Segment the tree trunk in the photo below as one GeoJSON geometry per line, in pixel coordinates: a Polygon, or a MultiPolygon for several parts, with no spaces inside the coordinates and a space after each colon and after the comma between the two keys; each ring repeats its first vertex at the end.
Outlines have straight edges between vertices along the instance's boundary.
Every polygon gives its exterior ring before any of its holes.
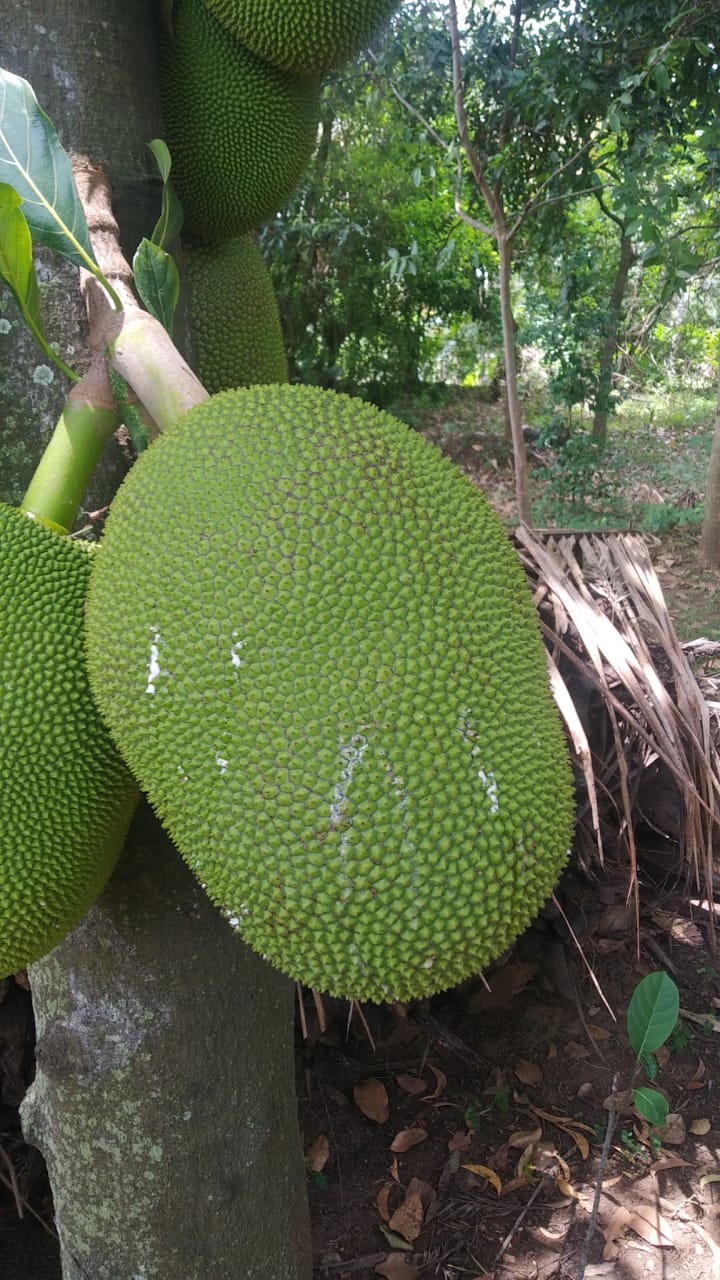
{"type": "Polygon", "coordinates": [[[54,1196],[65,1280],[300,1280],[310,1276],[305,1186],[297,1128],[293,1064],[293,984],[248,950],[220,917],[146,808],[134,822],[123,859],[107,890],[73,934],[30,970],[37,1025],[37,1077],[21,1109],[26,1136],[45,1153],[54,1196]]]}
{"type": "MultiPolygon", "coordinates": [[[[148,812],[141,813],[110,887],[79,928],[47,958],[32,967],[31,980],[39,1036],[37,1077],[24,1105],[25,1130],[46,1156],[56,1203],[65,1280],[297,1280],[308,1280],[311,1270],[305,1179],[295,1113],[291,983],[252,954],[216,913],[148,812]]],[[[7,0],[0,37],[0,65],[29,79],[67,147],[105,165],[112,182],[126,253],[151,230],[159,208],[160,187],[146,143],[161,132],[154,68],[151,6],[144,0],[7,0]]],[[[67,390],[60,376],[38,375],[38,350],[0,288],[0,382],[3,386],[0,445],[11,470],[4,497],[17,503],[59,414],[67,390]]],[[[85,328],[74,268],[43,258],[43,309],[49,332],[69,363],[81,368],[85,328]]],[[[122,460],[118,451],[90,500],[107,503],[117,483],[122,460]]]]}
{"type": "Polygon", "coordinates": [[[611,403],[613,366],[622,311],[623,302],[630,270],[634,260],[634,252],[632,242],[627,236],[622,235],[620,245],[620,257],[609,305],[603,345],[601,350],[597,392],[595,400],[592,433],[593,439],[601,443],[605,442],[607,435],[607,426],[611,403]]]}
{"type": "Polygon", "coordinates": [[[700,545],[701,558],[709,567],[720,568],[720,362],[718,372],[718,393],[711,453],[708,471],[700,545]]]}
{"type": "Polygon", "coordinates": [[[518,386],[517,359],[515,327],[511,301],[511,246],[504,231],[497,230],[496,236],[499,258],[499,283],[505,371],[506,401],[512,440],[515,474],[515,486],[519,520],[528,525],[532,524],[531,506],[529,497],[527,459],[518,386]]]}

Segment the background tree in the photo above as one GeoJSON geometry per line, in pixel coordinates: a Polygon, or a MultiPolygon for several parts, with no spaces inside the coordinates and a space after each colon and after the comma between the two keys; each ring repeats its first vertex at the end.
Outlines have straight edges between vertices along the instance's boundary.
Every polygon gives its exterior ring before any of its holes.
{"type": "MultiPolygon", "coordinates": [[[[55,1199],[65,1280],[115,1280],[119,1275],[171,1280],[199,1274],[307,1280],[311,1270],[305,1180],[296,1122],[293,1055],[293,985],[250,952],[224,923],[147,810],[135,822],[123,858],[107,890],[79,928],[30,972],[38,1032],[38,1075],[23,1108],[25,1130],[46,1155],[55,1199]]],[[[159,189],[146,143],[161,132],[156,93],[150,6],[138,0],[118,5],[77,2],[53,6],[10,0],[0,39],[0,64],[30,80],[68,147],[107,167],[129,252],[157,218],[159,189]]],[[[6,475],[6,497],[17,502],[61,408],[66,389],[41,360],[5,293],[2,332],[2,393],[11,418],[3,425],[4,455],[13,461],[6,475]]],[[[86,332],[75,270],[43,259],[44,311],[49,332],[66,359],[78,363],[86,332]]],[[[116,468],[93,489],[92,505],[108,502],[118,477],[116,468]]]]}

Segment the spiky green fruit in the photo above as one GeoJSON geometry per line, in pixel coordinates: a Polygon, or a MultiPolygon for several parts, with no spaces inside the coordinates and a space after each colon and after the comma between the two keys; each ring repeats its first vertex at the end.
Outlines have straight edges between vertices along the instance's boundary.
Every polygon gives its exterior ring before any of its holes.
{"type": "Polygon", "coordinates": [[[115,498],[93,574],[88,609],[88,650],[91,684],[118,744],[192,868],[245,940],[293,978],[337,994],[371,1000],[418,997],[453,985],[495,958],[528,923],[561,874],[571,836],[574,803],[567,749],[548,683],[545,653],[524,572],[498,518],[478,491],[441,453],[404,425],[361,401],[306,386],[250,388],[218,395],[182,417],[135,465],[115,498]]]}
{"type": "Polygon", "coordinates": [[[52,531],[15,509],[0,505],[0,930],[0,977],[15,972],[49,951],[81,918],[105,886],[118,857],[140,793],[115,748],[93,702],[87,678],[84,651],[84,609],[92,559],[87,546],[52,531]]]}
{"type": "Polygon", "coordinates": [[[278,212],[298,183],[315,146],[319,109],[319,81],[278,70],[255,56],[219,23],[202,0],[176,0],[172,14],[173,34],[161,40],[160,81],[166,137],[173,160],[173,180],[184,209],[186,229],[204,241],[224,240],[255,228],[278,212]]]}
{"type": "Polygon", "coordinates": [[[254,235],[247,234],[219,245],[207,246],[189,244],[184,247],[184,258],[190,290],[190,308],[197,360],[197,373],[210,394],[225,389],[258,384],[287,382],[288,372],[277,301],[270,275],[254,235]]]}
{"type": "Polygon", "coordinates": [[[400,0],[206,0],[209,7],[227,28],[259,56],[280,67],[306,74],[319,74],[346,61],[358,52],[399,7],[400,0]]]}

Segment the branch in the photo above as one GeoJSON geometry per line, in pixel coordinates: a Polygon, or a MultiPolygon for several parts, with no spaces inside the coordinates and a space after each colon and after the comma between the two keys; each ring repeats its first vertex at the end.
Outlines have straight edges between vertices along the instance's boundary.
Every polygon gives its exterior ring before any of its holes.
{"type": "MultiPolygon", "coordinates": [[[[540,186],[535,195],[528,203],[516,219],[513,225],[508,232],[508,239],[511,240],[523,225],[532,212],[542,203],[542,194],[559,176],[579,160],[590,148],[596,140],[591,138],[560,166],[549,175],[540,186]]],[[[577,193],[568,193],[569,198],[577,193]]]]}
{"type": "MultiPolygon", "coordinates": [[[[519,45],[522,21],[522,0],[516,0],[513,9],[514,21],[509,62],[510,70],[514,69],[519,45]]],[[[508,107],[504,115],[498,136],[498,151],[503,150],[512,115],[511,109],[508,107]]]]}
{"type": "MultiPolygon", "coordinates": [[[[456,0],[448,0],[448,20],[451,42],[455,115],[461,144],[468,161],[474,181],[482,194],[493,222],[501,215],[501,207],[486,178],[479,158],[470,140],[467,116],[464,103],[464,89],[462,77],[462,65],[458,25],[456,0]]],[[[487,234],[496,234],[492,229],[488,229],[487,234]]]]}
{"type": "MultiPolygon", "coordinates": [[[[433,139],[448,153],[451,149],[451,144],[441,136],[419,110],[412,105],[400,92],[394,83],[385,72],[380,72],[391,92],[400,103],[424,128],[433,139]]],[[[377,56],[372,50],[368,49],[367,55],[379,70],[379,60],[377,56]]]]}

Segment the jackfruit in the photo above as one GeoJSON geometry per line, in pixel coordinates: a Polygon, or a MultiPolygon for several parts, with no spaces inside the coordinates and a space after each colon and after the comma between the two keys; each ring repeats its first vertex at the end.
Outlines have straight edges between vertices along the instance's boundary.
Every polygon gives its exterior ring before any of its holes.
{"type": "Polygon", "coordinates": [[[210,394],[226,389],[253,384],[288,382],[288,371],[277,302],[271,278],[258,244],[252,235],[247,234],[216,246],[184,244],[184,258],[190,290],[190,312],[195,341],[197,374],[210,394]]]}
{"type": "Polygon", "coordinates": [[[280,67],[306,74],[319,74],[346,61],[359,51],[399,6],[400,0],[206,0],[208,6],[228,29],[260,57],[280,67]]]}
{"type": "Polygon", "coordinates": [[[548,683],[545,653],[525,576],[496,514],[475,488],[440,452],[399,421],[363,402],[316,388],[287,385],[221,393],[181,417],[135,464],[115,498],[92,576],[87,615],[90,683],[119,747],[195,874],[245,940],[289,976],[334,994],[377,1001],[425,996],[454,984],[496,957],[522,930],[550,892],[565,862],[573,821],[572,783],[566,745],[548,683]]]}
{"type": "Polygon", "coordinates": [[[140,793],[111,741],[93,702],[85,668],[83,617],[92,557],[85,545],[55,532],[14,508],[0,506],[0,935],[0,975],[7,976],[48,952],[81,918],[104,887],[119,854],[140,793]]]}
{"type": "Polygon", "coordinates": [[[186,229],[203,241],[224,240],[255,228],[278,212],[298,183],[315,146],[319,113],[319,79],[292,75],[259,60],[218,22],[202,0],[176,0],[172,14],[173,34],[160,40],[160,82],[166,137],[173,161],[173,180],[184,209],[186,229]]]}

